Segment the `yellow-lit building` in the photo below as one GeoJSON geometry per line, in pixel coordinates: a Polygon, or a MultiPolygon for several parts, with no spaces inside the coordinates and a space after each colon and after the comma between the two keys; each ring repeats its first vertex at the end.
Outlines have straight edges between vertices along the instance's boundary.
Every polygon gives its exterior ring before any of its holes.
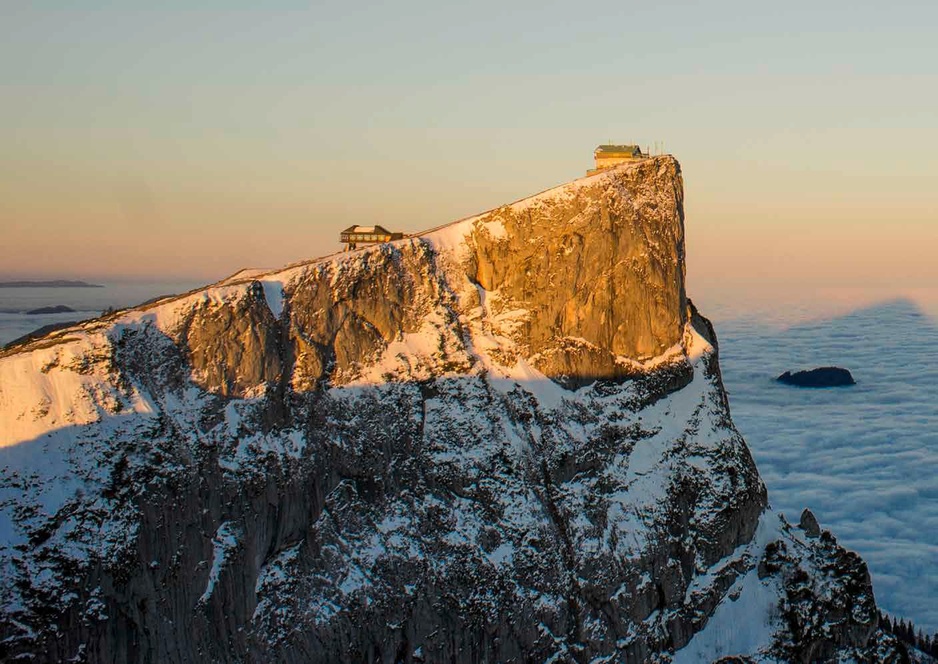
{"type": "Polygon", "coordinates": [[[647,157],[637,145],[599,145],[594,152],[595,168],[587,171],[587,175],[592,175],[601,171],[618,165],[624,163],[642,159],[647,157]]]}
{"type": "Polygon", "coordinates": [[[346,250],[356,249],[359,244],[363,245],[374,244],[393,241],[404,238],[404,234],[399,232],[391,232],[379,225],[371,226],[360,226],[356,225],[343,230],[340,234],[340,242],[347,244],[346,250]]]}

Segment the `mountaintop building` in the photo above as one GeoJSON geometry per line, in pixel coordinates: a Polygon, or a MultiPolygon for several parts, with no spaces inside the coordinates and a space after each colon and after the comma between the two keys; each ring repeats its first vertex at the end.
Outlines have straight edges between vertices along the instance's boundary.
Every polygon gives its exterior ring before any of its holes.
{"type": "Polygon", "coordinates": [[[354,250],[359,245],[375,244],[402,239],[405,234],[398,232],[391,232],[379,225],[371,226],[362,226],[356,225],[343,230],[340,235],[340,240],[347,245],[346,250],[354,250]]]}
{"type": "Polygon", "coordinates": [[[623,163],[629,162],[646,158],[648,155],[643,153],[638,145],[600,145],[594,151],[595,168],[587,171],[587,175],[593,175],[605,169],[613,167],[623,163]]]}

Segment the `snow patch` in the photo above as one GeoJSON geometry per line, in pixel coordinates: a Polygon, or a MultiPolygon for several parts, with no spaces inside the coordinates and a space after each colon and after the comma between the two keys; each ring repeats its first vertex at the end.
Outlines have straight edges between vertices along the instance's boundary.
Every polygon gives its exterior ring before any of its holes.
{"type": "Polygon", "coordinates": [[[274,279],[267,278],[260,280],[268,306],[275,318],[279,319],[283,313],[284,295],[283,282],[274,279]]]}
{"type": "MultiPolygon", "coordinates": [[[[698,662],[707,662],[730,656],[755,656],[766,653],[771,647],[776,633],[784,629],[779,610],[779,602],[784,593],[778,574],[763,579],[759,578],[757,566],[753,565],[747,573],[738,579],[727,592],[703,629],[695,635],[685,647],[675,653],[671,664],[694,664],[698,662]]],[[[746,549],[752,559],[757,560],[769,542],[782,536],[779,518],[769,509],[762,516],[755,536],[746,549]]],[[[719,564],[703,579],[695,579],[694,588],[709,583],[711,575],[720,568],[719,564]]],[[[764,664],[775,660],[763,656],[758,660],[764,664]]]]}
{"type": "Polygon", "coordinates": [[[53,431],[98,422],[107,417],[132,413],[147,414],[154,412],[153,404],[134,387],[122,391],[114,384],[110,362],[111,350],[105,334],[77,332],[55,345],[0,358],[0,412],[4,413],[0,434],[0,448],[36,439],[53,431]]]}
{"type": "Polygon", "coordinates": [[[242,533],[239,527],[229,521],[225,521],[219,527],[213,539],[213,558],[205,589],[199,600],[199,604],[205,604],[211,599],[222,572],[231,555],[237,550],[242,533]]]}
{"type": "Polygon", "coordinates": [[[508,236],[504,224],[501,220],[494,220],[485,222],[481,225],[493,239],[500,239],[508,236]]]}

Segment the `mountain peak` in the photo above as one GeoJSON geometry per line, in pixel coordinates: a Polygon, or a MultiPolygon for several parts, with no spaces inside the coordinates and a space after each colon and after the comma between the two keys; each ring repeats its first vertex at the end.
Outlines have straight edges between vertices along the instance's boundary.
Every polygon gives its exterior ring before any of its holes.
{"type": "Polygon", "coordinates": [[[683,195],[679,164],[665,156],[620,166],[413,237],[267,272],[248,272],[183,296],[165,299],[56,333],[0,356],[0,643],[2,656],[47,661],[323,661],[665,661],[739,654],[795,660],[886,651],[865,566],[826,535],[807,539],[768,510],[765,489],[744,441],[733,425],[720,375],[715,333],[685,296],[683,195]],[[742,618],[754,624],[731,639],[722,638],[742,618]]]}

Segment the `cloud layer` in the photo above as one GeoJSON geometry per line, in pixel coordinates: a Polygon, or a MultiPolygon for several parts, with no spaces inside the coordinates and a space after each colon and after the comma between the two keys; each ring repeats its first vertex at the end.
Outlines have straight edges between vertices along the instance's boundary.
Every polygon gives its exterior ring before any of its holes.
{"type": "Polygon", "coordinates": [[[828,320],[803,322],[782,330],[757,316],[716,321],[721,343],[721,362],[735,422],[749,443],[769,491],[770,503],[795,521],[804,507],[812,509],[823,527],[831,530],[843,545],[860,553],[871,567],[878,604],[888,612],[914,620],[918,626],[934,632],[938,627],[938,429],[938,326],[910,301],[896,300],[828,320]],[[773,379],[783,372],[829,365],[843,366],[852,372],[858,384],[850,388],[810,390],[781,385],[773,379]]]}

